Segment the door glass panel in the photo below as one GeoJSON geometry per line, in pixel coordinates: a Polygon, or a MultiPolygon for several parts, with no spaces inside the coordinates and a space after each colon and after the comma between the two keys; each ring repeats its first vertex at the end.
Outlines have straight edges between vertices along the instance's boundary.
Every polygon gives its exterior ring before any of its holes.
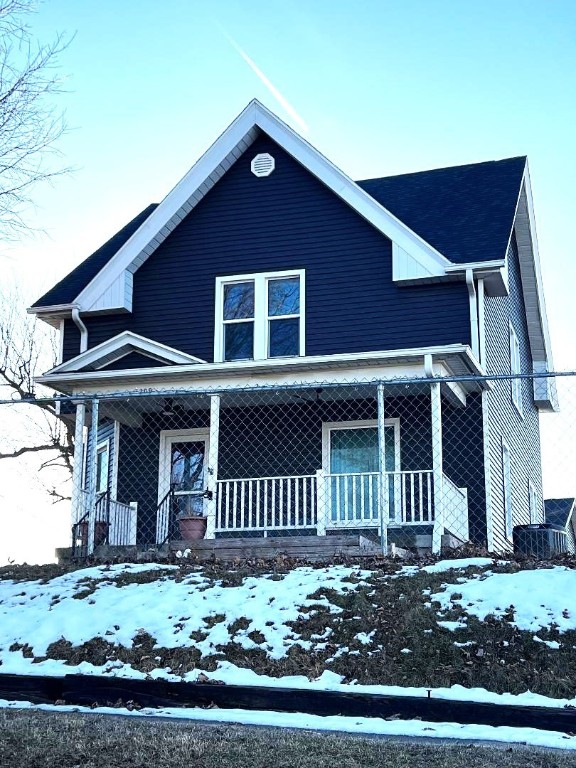
{"type": "Polygon", "coordinates": [[[182,441],[172,443],[171,450],[171,487],[174,492],[173,507],[176,517],[187,516],[199,516],[203,515],[204,500],[203,496],[204,488],[204,473],[205,441],[182,441]]]}
{"type": "MultiPolygon", "coordinates": [[[[330,495],[331,517],[334,522],[360,525],[378,520],[379,496],[378,429],[374,427],[362,428],[336,429],[330,432],[330,495]]],[[[385,426],[385,470],[392,473],[395,469],[395,430],[393,425],[385,426]]],[[[394,511],[395,483],[391,480],[388,485],[390,518],[394,520],[394,511]]]]}
{"type": "Polygon", "coordinates": [[[172,443],[171,466],[171,485],[174,492],[181,493],[204,490],[204,463],[205,441],[187,441],[172,443]]]}

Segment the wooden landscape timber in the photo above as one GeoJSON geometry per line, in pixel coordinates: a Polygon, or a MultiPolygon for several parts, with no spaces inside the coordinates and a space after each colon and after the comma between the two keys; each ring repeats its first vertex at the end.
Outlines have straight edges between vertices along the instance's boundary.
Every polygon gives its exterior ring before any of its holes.
{"type": "Polygon", "coordinates": [[[258,710],[307,713],[323,716],[333,715],[442,722],[496,726],[528,727],[567,733],[576,733],[576,708],[533,707],[440,699],[433,696],[425,697],[394,696],[351,692],[227,685],[218,683],[176,682],[76,675],[57,677],[0,675],[0,698],[12,701],[29,701],[34,703],[111,706],[164,707],[187,708],[191,707],[258,710]]]}

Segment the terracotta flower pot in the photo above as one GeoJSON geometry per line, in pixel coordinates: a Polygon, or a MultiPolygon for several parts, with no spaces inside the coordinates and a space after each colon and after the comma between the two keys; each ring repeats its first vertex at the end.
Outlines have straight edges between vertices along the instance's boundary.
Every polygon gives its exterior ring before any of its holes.
{"type": "Polygon", "coordinates": [[[195,517],[186,517],[178,519],[181,539],[183,540],[194,540],[203,539],[205,536],[207,523],[206,518],[197,516],[195,517]]]}

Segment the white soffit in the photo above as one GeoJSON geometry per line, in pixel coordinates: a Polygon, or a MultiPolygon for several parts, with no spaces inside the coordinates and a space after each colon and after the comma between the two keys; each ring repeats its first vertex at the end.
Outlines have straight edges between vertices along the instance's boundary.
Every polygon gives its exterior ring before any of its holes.
{"type": "Polygon", "coordinates": [[[205,361],[175,349],[129,331],[124,331],[116,336],[84,352],[52,369],[47,375],[77,372],[87,368],[99,370],[132,352],[138,353],[169,365],[196,364],[206,363],[205,361]]]}
{"type": "Polygon", "coordinates": [[[336,194],[393,242],[404,260],[410,258],[425,271],[425,275],[442,275],[451,262],[393,215],[294,131],[259,102],[254,99],[204,154],[91,282],[81,291],[76,300],[82,312],[94,312],[114,309],[132,311],[132,275],[197,204],[263,131],[336,194]]]}

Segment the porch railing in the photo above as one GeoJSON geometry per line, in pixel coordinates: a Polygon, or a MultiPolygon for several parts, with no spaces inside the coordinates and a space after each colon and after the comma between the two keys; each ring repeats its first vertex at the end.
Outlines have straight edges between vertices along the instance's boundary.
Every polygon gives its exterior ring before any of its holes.
{"type": "MultiPolygon", "coordinates": [[[[434,520],[434,501],[433,474],[431,470],[388,472],[384,474],[386,489],[383,496],[380,491],[380,474],[376,472],[336,474],[319,471],[314,475],[217,480],[215,532],[268,531],[303,529],[316,529],[319,534],[329,529],[348,527],[372,527],[380,525],[380,506],[387,501],[387,516],[389,526],[433,524],[434,520]]],[[[445,488],[450,490],[450,506],[454,513],[467,517],[467,502],[465,494],[446,478],[445,488]]]]}
{"type": "Polygon", "coordinates": [[[116,546],[130,546],[136,544],[137,528],[137,505],[123,503],[113,498],[108,490],[97,496],[92,509],[88,491],[81,490],[80,503],[81,518],[73,525],[72,534],[74,555],[78,552],[85,556],[90,552],[90,526],[93,521],[93,547],[105,544],[116,546]]]}
{"type": "Polygon", "coordinates": [[[401,471],[384,473],[385,491],[382,497],[380,491],[380,476],[379,472],[365,473],[331,474],[325,475],[325,498],[327,526],[376,525],[380,520],[380,508],[383,502],[387,507],[387,514],[389,525],[419,525],[431,523],[434,519],[433,488],[433,471],[401,471]]]}
{"type": "Polygon", "coordinates": [[[317,475],[293,476],[224,480],[218,480],[217,485],[216,511],[215,532],[250,531],[270,531],[302,529],[315,529],[317,524],[317,475]]]}
{"type": "Polygon", "coordinates": [[[464,542],[468,541],[469,537],[468,506],[468,494],[466,488],[460,488],[444,474],[443,479],[444,523],[447,530],[464,542]]]}

